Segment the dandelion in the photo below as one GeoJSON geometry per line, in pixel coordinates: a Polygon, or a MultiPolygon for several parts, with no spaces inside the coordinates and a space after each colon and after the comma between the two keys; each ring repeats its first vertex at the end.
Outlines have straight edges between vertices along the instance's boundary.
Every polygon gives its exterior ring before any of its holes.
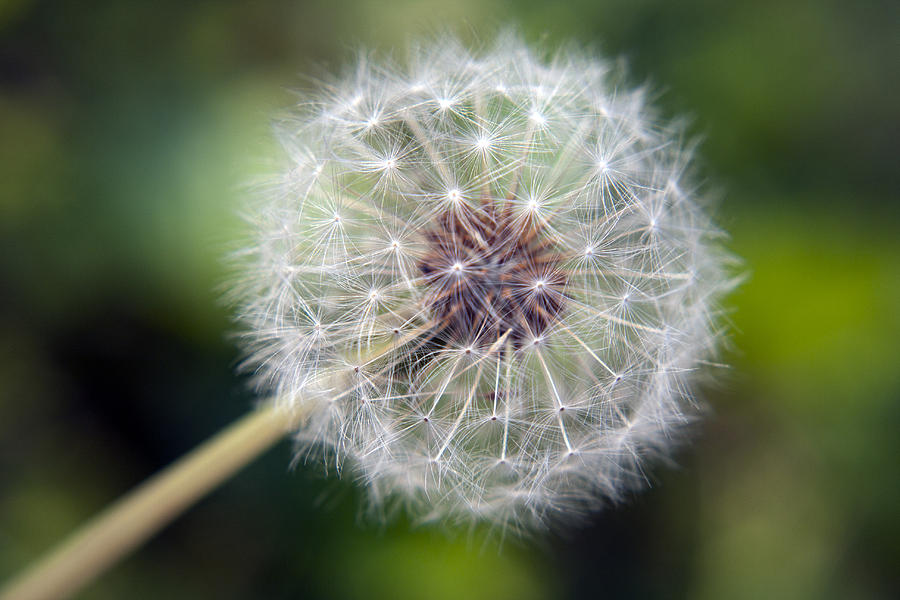
{"type": "Polygon", "coordinates": [[[722,337],[719,302],[733,285],[719,238],[689,173],[690,152],[678,127],[658,119],[640,89],[628,89],[609,64],[572,49],[547,57],[531,51],[515,35],[505,35],[489,50],[472,53],[451,37],[415,48],[404,65],[360,59],[354,70],[301,102],[277,128],[285,153],[283,173],[261,186],[256,202],[246,208],[255,234],[239,258],[241,276],[235,287],[248,355],[262,388],[274,399],[119,501],[0,592],[0,598],[39,599],[67,597],[288,432],[294,430],[301,459],[317,455],[339,471],[351,471],[367,483],[376,507],[404,506],[423,520],[480,521],[520,532],[615,501],[644,482],[644,461],[667,453],[698,409],[692,390],[722,337]]]}
{"type": "Polygon", "coordinates": [[[609,64],[570,50],[545,60],[511,35],[484,52],[472,53],[452,38],[416,49],[409,65],[359,63],[353,72],[301,103],[277,128],[288,158],[283,176],[265,186],[251,212],[255,236],[243,261],[239,295],[250,360],[263,386],[289,407],[307,407],[310,420],[296,433],[302,458],[317,453],[340,471],[348,468],[366,482],[378,507],[398,500],[424,519],[484,519],[501,526],[528,527],[558,515],[578,514],[642,484],[644,458],[667,451],[697,409],[691,393],[698,367],[711,356],[720,335],[717,302],[730,286],[714,229],[688,175],[689,154],[677,127],[662,122],[645,103],[643,91],[623,89],[609,64]]]}

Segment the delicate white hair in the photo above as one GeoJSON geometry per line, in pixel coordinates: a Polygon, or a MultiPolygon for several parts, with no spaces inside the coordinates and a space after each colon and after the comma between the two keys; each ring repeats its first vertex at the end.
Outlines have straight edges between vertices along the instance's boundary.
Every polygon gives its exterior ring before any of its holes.
{"type": "Polygon", "coordinates": [[[481,519],[512,528],[535,526],[556,514],[579,514],[642,484],[644,458],[668,452],[682,426],[698,411],[692,392],[698,370],[713,356],[722,334],[720,301],[733,284],[724,251],[689,172],[690,151],[678,126],[662,122],[646,104],[644,90],[623,87],[618,70],[584,52],[568,49],[549,56],[535,54],[515,35],[505,35],[487,49],[473,53],[451,36],[413,47],[405,64],[360,57],[352,70],[305,97],[276,127],[287,160],[247,206],[254,237],[242,253],[236,290],[250,363],[265,388],[285,404],[303,407],[310,418],[296,435],[303,454],[319,450],[339,471],[348,468],[367,482],[377,506],[399,499],[419,518],[481,519]],[[507,314],[539,310],[541,293],[558,294],[557,308],[537,326],[514,325],[507,314]],[[528,236],[536,252],[498,257],[496,247],[528,236]],[[446,232],[448,214],[464,229],[477,221],[479,229],[454,248],[457,234],[446,232]],[[449,312],[469,309],[471,328],[447,325],[449,312]],[[541,288],[548,268],[558,275],[554,288],[541,288]],[[498,274],[514,268],[521,274],[513,283],[498,274]],[[452,256],[445,274],[433,266],[452,256]]]}

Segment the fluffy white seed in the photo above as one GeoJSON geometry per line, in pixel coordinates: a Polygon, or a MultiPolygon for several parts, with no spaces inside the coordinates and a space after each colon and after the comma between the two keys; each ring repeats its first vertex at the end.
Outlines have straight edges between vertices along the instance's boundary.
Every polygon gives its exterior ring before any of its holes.
{"type": "Polygon", "coordinates": [[[717,303],[731,286],[714,230],[685,171],[689,158],[677,128],[658,121],[639,90],[625,90],[605,62],[571,51],[543,59],[508,35],[487,51],[472,54],[451,38],[416,47],[405,66],[360,59],[355,69],[298,105],[278,129],[287,157],[283,176],[274,177],[248,210],[256,237],[242,254],[238,295],[251,363],[264,386],[285,403],[307,403],[311,420],[296,434],[303,452],[319,451],[340,470],[348,466],[367,482],[378,505],[397,498],[423,518],[485,519],[503,526],[532,526],[558,514],[578,514],[641,484],[645,457],[666,452],[696,409],[691,392],[698,367],[714,353],[720,333],[717,303]],[[468,246],[434,242],[448,214],[493,223],[502,210],[509,221],[441,238],[466,237],[468,246]],[[526,238],[534,230],[537,250],[517,259],[491,253],[526,238]],[[453,312],[472,316],[472,331],[448,326],[453,312]],[[513,268],[529,273],[514,283],[504,278],[513,268]],[[443,261],[441,270],[426,275],[424,264],[443,261]],[[452,298],[439,309],[435,298],[452,298]]]}

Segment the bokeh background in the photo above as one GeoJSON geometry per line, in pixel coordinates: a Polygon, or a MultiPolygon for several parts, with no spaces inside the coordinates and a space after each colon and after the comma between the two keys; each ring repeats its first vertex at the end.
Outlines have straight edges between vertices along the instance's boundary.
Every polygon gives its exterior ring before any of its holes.
{"type": "Polygon", "coordinates": [[[13,573],[107,503],[248,410],[254,397],[233,369],[238,359],[228,309],[219,301],[224,248],[239,232],[240,183],[259,171],[273,151],[268,118],[293,100],[289,88],[309,83],[299,75],[337,69],[361,46],[400,48],[408,35],[448,27],[470,37],[513,21],[534,42],[578,41],[628,61],[634,83],[650,82],[665,115],[689,115],[709,189],[720,191],[719,220],[732,234],[731,248],[744,259],[748,280],[733,296],[732,368],[716,388],[705,391],[712,412],[672,467],[653,470],[653,488],[577,527],[498,546],[480,533],[415,527],[402,518],[385,525],[361,516],[365,496],[351,483],[325,478],[315,466],[289,471],[290,444],[282,443],[79,596],[87,599],[310,598],[366,599],[743,598],[890,598],[900,590],[900,359],[900,222],[898,206],[898,3],[887,1],[718,0],[434,1],[69,1],[5,0],[0,3],[0,581],[13,573]]]}

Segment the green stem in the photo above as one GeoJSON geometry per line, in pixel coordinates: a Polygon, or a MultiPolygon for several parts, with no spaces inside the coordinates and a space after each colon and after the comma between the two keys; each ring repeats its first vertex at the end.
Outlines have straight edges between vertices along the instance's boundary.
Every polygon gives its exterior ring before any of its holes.
{"type": "Polygon", "coordinates": [[[0,590],[0,600],[55,600],[69,597],[146,540],[201,498],[281,439],[296,426],[301,417],[300,413],[270,405],[244,417],[125,496],[74,533],[55,549],[0,590]]]}

